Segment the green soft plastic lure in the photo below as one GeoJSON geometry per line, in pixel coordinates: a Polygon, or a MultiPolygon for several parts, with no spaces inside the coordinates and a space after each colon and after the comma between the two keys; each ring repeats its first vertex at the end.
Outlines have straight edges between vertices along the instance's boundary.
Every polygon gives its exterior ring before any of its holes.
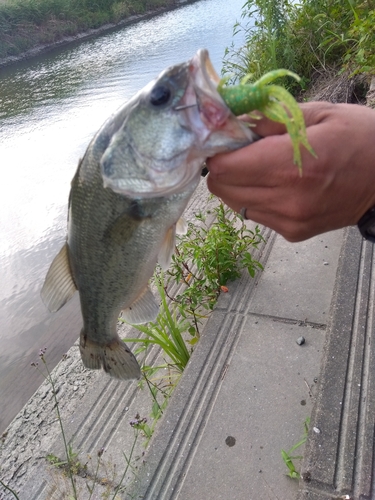
{"type": "Polygon", "coordinates": [[[316,158],[316,154],[307,139],[306,130],[302,111],[293,97],[285,88],[277,85],[269,85],[274,79],[285,76],[290,76],[299,81],[300,79],[298,75],[286,69],[278,69],[267,73],[253,84],[247,83],[251,75],[245,76],[241,81],[240,85],[232,86],[226,86],[228,78],[221,79],[218,85],[218,92],[232,112],[237,116],[258,110],[271,120],[285,124],[292,141],[294,157],[294,162],[298,167],[301,174],[302,172],[302,161],[300,147],[302,145],[316,158]]]}

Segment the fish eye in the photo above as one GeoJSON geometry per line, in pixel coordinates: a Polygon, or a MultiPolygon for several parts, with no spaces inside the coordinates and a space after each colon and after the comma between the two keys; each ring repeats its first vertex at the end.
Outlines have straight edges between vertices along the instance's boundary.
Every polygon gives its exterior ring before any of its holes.
{"type": "Polygon", "coordinates": [[[167,103],[169,100],[171,96],[171,90],[167,87],[163,85],[159,85],[159,86],[154,87],[151,92],[150,99],[150,103],[155,106],[159,106],[167,103]]]}

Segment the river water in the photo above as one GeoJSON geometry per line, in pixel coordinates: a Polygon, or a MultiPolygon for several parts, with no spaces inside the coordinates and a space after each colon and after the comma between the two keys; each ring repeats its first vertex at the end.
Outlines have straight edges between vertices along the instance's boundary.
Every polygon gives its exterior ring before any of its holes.
{"type": "MultiPolygon", "coordinates": [[[[75,172],[78,160],[83,154],[91,138],[108,116],[166,67],[189,59],[199,47],[207,48],[216,69],[220,72],[225,48],[232,43],[232,27],[240,16],[243,0],[203,0],[153,18],[49,53],[0,70],[0,146],[1,156],[0,209],[0,336],[2,348],[0,352],[0,432],[3,431],[41,383],[42,375],[29,365],[38,359],[39,348],[47,347],[46,359],[52,369],[78,337],[81,325],[78,294],[59,312],[50,315],[42,303],[39,294],[47,269],[65,240],[67,203],[71,180],[75,172]]],[[[238,37],[234,40],[240,45],[242,39],[238,37]]]]}

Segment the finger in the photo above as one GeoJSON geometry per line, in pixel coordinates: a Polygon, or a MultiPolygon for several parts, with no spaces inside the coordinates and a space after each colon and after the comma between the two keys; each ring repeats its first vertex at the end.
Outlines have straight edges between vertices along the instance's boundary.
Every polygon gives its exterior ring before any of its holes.
{"type": "MultiPolygon", "coordinates": [[[[296,183],[300,177],[299,172],[293,161],[293,151],[292,142],[289,134],[267,136],[245,147],[230,153],[223,153],[208,160],[207,165],[212,177],[223,183],[239,186],[247,185],[269,187],[274,187],[286,183],[296,183]]],[[[325,158],[329,157],[329,147],[327,151],[328,140],[322,141],[322,137],[334,139],[335,131],[330,114],[332,105],[325,103],[325,107],[318,102],[316,103],[308,103],[303,106],[305,116],[311,124],[307,130],[307,136],[309,143],[316,152],[318,159],[312,156],[305,148],[301,146],[302,164],[302,178],[307,179],[311,176],[320,175],[322,167],[325,163],[325,158]]]]}
{"type": "Polygon", "coordinates": [[[303,113],[306,127],[309,127],[323,122],[334,113],[337,109],[337,105],[328,102],[322,101],[316,101],[312,102],[302,103],[299,105],[303,113]]]}
{"type": "Polygon", "coordinates": [[[257,210],[252,207],[246,208],[245,215],[247,219],[263,225],[272,229],[283,236],[287,240],[291,242],[297,242],[305,240],[317,235],[336,229],[339,229],[346,226],[345,222],[338,214],[333,220],[331,215],[325,216],[325,214],[318,218],[306,219],[300,218],[300,220],[292,219],[285,217],[281,217],[277,214],[257,210]]]}
{"type": "MultiPolygon", "coordinates": [[[[272,135],[278,135],[286,133],[286,128],[284,124],[266,118],[263,114],[258,111],[256,111],[247,115],[243,115],[238,118],[242,121],[249,123],[253,131],[261,137],[266,137],[272,135]]],[[[299,104],[299,105],[303,113],[306,127],[320,123],[331,111],[332,104],[324,102],[311,102],[299,104]]]]}
{"type": "MultiPolygon", "coordinates": [[[[236,212],[240,213],[242,208],[245,208],[245,218],[274,230],[290,242],[295,242],[304,240],[331,229],[332,221],[326,218],[324,212],[324,207],[320,207],[317,211],[319,216],[314,212],[304,210],[303,204],[299,198],[295,198],[289,193],[284,192],[280,193],[279,189],[265,188],[233,188],[223,189],[222,185],[214,185],[209,187],[215,195],[236,212]]],[[[342,219],[338,213],[335,223],[335,228],[343,227],[342,219]]]]}
{"type": "Polygon", "coordinates": [[[242,207],[246,207],[254,211],[260,211],[264,214],[268,213],[271,214],[275,212],[274,207],[276,205],[280,211],[280,204],[277,200],[279,196],[282,196],[277,189],[272,188],[254,187],[237,187],[215,182],[209,174],[207,178],[207,184],[210,191],[215,195],[221,199],[231,208],[236,212],[240,212],[242,207]]]}
{"type": "Polygon", "coordinates": [[[289,219],[287,216],[280,216],[279,212],[275,213],[271,206],[274,201],[274,193],[261,188],[252,190],[251,194],[247,193],[240,194],[236,191],[236,198],[232,198],[225,193],[220,197],[221,191],[213,189],[214,194],[218,196],[223,202],[236,212],[240,213],[243,207],[245,210],[245,218],[274,230],[290,241],[301,241],[317,234],[319,231],[314,231],[312,224],[305,221],[297,221],[289,219]],[[250,195],[253,203],[249,206],[247,205],[250,195]],[[263,202],[268,199],[267,203],[263,202]]]}
{"type": "Polygon", "coordinates": [[[259,140],[246,147],[237,150],[230,153],[219,154],[212,158],[208,159],[207,164],[211,177],[220,182],[238,187],[246,185],[259,186],[266,186],[270,187],[279,185],[280,181],[280,176],[284,178],[286,170],[290,176],[297,178],[299,175],[297,167],[293,163],[293,150],[290,138],[287,134],[282,135],[270,136],[259,140]]]}
{"type": "Polygon", "coordinates": [[[261,137],[264,137],[272,135],[278,135],[286,133],[286,127],[281,123],[273,121],[267,118],[259,112],[255,112],[248,115],[243,115],[237,118],[241,119],[240,120],[250,124],[251,130],[261,137]]]}

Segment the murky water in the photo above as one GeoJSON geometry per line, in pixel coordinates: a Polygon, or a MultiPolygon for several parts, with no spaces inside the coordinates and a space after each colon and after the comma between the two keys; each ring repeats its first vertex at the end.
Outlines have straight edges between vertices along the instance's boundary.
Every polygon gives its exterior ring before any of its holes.
{"type": "Polygon", "coordinates": [[[231,45],[233,24],[240,16],[243,0],[201,0],[201,1],[131,26],[7,68],[0,69],[0,159],[1,163],[0,202],[0,335],[2,348],[0,352],[0,431],[4,430],[41,382],[41,376],[29,363],[37,360],[39,349],[46,346],[49,366],[53,367],[78,337],[81,323],[77,296],[56,314],[50,314],[40,300],[39,293],[49,264],[64,242],[66,229],[66,209],[70,184],[78,162],[93,135],[109,115],[167,66],[189,59],[199,47],[206,47],[218,72],[221,68],[225,47],[231,45]]]}

